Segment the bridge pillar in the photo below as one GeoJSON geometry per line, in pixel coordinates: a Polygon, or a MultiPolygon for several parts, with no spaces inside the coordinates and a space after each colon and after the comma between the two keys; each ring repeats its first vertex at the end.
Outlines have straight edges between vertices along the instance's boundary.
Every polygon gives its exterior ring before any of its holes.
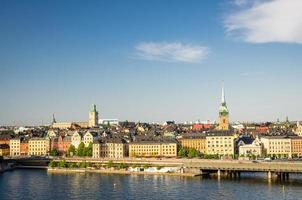
{"type": "Polygon", "coordinates": [[[217,176],[219,180],[221,176],[221,170],[219,168],[217,171],[217,176]]]}
{"type": "Polygon", "coordinates": [[[286,173],[285,174],[287,181],[289,178],[289,173],[288,172],[286,173]]]}
{"type": "Polygon", "coordinates": [[[267,177],[269,181],[272,179],[272,172],[270,171],[267,172],[267,177]]]}

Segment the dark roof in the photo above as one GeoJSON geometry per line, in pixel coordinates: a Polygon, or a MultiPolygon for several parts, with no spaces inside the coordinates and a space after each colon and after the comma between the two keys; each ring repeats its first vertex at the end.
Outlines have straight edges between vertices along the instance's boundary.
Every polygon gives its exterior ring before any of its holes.
{"type": "Polygon", "coordinates": [[[7,144],[0,144],[0,149],[5,149],[9,148],[9,145],[7,144]]]}

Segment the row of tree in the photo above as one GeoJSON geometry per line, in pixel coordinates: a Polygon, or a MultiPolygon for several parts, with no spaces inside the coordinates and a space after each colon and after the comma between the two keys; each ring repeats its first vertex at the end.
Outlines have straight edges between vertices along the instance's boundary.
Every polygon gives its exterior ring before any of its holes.
{"type": "Polygon", "coordinates": [[[92,155],[92,145],[94,144],[90,143],[86,148],[85,145],[83,142],[81,142],[78,147],[79,148],[75,148],[75,146],[71,144],[69,147],[68,151],[67,152],[67,156],[77,156],[82,157],[86,156],[91,157],[92,155]]]}

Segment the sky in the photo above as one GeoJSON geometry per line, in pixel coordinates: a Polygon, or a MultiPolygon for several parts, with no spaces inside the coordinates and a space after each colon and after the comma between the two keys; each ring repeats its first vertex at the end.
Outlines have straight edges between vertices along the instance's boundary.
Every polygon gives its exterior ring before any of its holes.
{"type": "Polygon", "coordinates": [[[76,1],[52,0],[0,0],[0,125],[37,125],[51,123],[53,113],[58,121],[87,121],[91,104],[96,103],[100,118],[115,118],[121,120],[149,122],[163,122],[167,120],[174,120],[178,122],[202,120],[217,120],[220,102],[222,82],[224,83],[227,104],[230,111],[230,121],[255,122],[285,120],[286,116],[291,120],[302,120],[302,86],[301,82],[302,66],[302,0],[155,0],[151,1],[129,0],[76,1]]]}

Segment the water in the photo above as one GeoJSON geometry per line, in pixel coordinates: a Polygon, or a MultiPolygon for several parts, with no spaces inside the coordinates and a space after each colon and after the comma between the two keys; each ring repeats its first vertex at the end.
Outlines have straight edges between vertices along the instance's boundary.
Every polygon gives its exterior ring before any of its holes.
{"type": "Polygon", "coordinates": [[[0,174],[0,199],[33,199],[37,200],[42,199],[55,199],[59,200],[66,199],[155,199],[202,199],[221,200],[238,199],[242,200],[257,199],[275,199],[294,199],[292,200],[302,199],[302,179],[293,179],[293,175],[288,182],[276,182],[268,183],[264,176],[251,174],[245,174],[239,179],[221,179],[220,181],[215,178],[187,177],[152,175],[125,175],[87,174],[78,173],[62,174],[47,173],[47,170],[38,170],[21,169],[13,171],[7,172],[0,174]]]}

